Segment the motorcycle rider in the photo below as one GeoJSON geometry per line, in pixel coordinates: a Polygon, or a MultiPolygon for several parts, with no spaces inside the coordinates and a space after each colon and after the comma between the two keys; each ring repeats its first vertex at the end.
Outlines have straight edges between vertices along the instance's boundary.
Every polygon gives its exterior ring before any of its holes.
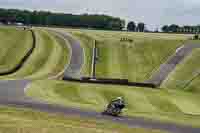
{"type": "Polygon", "coordinates": [[[103,112],[102,113],[107,115],[118,116],[119,116],[119,115],[121,112],[124,107],[125,109],[125,102],[123,98],[121,97],[117,97],[117,98],[113,100],[107,105],[107,109],[103,112]]]}
{"type": "Polygon", "coordinates": [[[113,108],[118,108],[122,110],[124,107],[125,109],[125,103],[123,98],[121,97],[117,97],[116,99],[112,100],[110,104],[113,106],[115,107],[113,108]]]}

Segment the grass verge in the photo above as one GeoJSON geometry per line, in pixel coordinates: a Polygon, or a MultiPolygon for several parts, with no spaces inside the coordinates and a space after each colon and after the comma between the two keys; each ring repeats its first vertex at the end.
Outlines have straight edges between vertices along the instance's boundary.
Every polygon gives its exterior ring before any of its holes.
{"type": "Polygon", "coordinates": [[[3,76],[2,78],[17,79],[21,78],[32,79],[43,79],[54,76],[61,72],[65,67],[68,62],[69,52],[69,50],[66,45],[66,42],[57,36],[53,34],[43,30],[35,30],[36,38],[36,47],[32,54],[27,61],[26,61],[21,69],[15,73],[7,76],[3,76]]]}
{"type": "Polygon", "coordinates": [[[23,30],[22,28],[6,27],[0,27],[0,49],[0,73],[5,73],[13,70],[21,61],[24,57],[30,50],[33,46],[33,40],[31,32],[28,30],[23,30]]]}

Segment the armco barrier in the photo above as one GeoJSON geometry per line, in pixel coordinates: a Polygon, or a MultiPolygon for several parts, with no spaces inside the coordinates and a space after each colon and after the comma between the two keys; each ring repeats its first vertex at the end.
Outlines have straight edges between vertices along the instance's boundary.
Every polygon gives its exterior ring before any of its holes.
{"type": "Polygon", "coordinates": [[[32,47],[26,54],[18,64],[12,69],[6,72],[0,72],[0,76],[7,75],[14,73],[20,69],[24,64],[29,57],[32,53],[36,46],[36,37],[34,32],[31,28],[30,31],[32,35],[33,41],[32,47]]]}
{"type": "Polygon", "coordinates": [[[92,79],[88,77],[84,77],[80,79],[75,79],[68,77],[66,77],[62,80],[69,81],[83,83],[99,84],[103,84],[118,85],[131,86],[140,87],[155,88],[157,88],[157,85],[150,83],[145,83],[133,82],[129,82],[128,79],[106,79],[100,78],[96,79],[92,79]]]}

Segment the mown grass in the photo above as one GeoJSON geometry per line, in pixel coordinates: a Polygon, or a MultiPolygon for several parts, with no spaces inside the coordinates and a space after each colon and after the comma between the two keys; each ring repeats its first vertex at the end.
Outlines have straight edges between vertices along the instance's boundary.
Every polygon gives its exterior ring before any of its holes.
{"type": "Polygon", "coordinates": [[[27,94],[28,96],[42,100],[51,103],[72,107],[98,111],[100,112],[104,110],[109,101],[118,96],[122,96],[126,99],[127,107],[123,115],[134,116],[139,116],[147,118],[178,123],[196,126],[200,127],[200,109],[199,94],[194,94],[188,93],[176,90],[166,90],[168,89],[160,90],[154,90],[147,88],[126,87],[122,86],[118,86],[90,84],[83,84],[67,82],[57,81],[39,81],[32,83],[29,87],[27,94]],[[192,116],[197,115],[199,116],[192,116]]]}
{"type": "Polygon", "coordinates": [[[157,40],[148,40],[140,41],[133,43],[126,43],[111,41],[105,41],[103,46],[103,44],[98,45],[100,48],[99,52],[100,60],[97,65],[97,76],[101,77],[120,78],[127,78],[131,81],[135,81],[140,82],[147,80],[156,69],[164,62],[168,59],[168,58],[175,50],[178,47],[182,44],[181,41],[171,40],[159,40],[155,39],[157,40]],[[105,47],[102,50],[101,47],[105,47]]]}
{"type": "Polygon", "coordinates": [[[33,46],[33,40],[31,32],[28,30],[23,30],[22,28],[6,27],[0,27],[0,73],[3,73],[12,71],[21,61],[24,57],[29,51],[33,46]]]}
{"type": "Polygon", "coordinates": [[[77,116],[64,116],[60,114],[54,114],[42,113],[40,112],[27,109],[19,109],[1,106],[0,109],[0,133],[80,133],[78,132],[85,133],[103,133],[101,132],[108,133],[140,133],[165,133],[160,131],[155,130],[138,128],[130,128],[126,126],[117,124],[113,124],[112,122],[96,120],[92,119],[87,119],[81,118],[77,116]]]}
{"type": "MultiPolygon", "coordinates": [[[[86,35],[88,41],[88,35],[90,38],[90,40],[94,39],[98,42],[97,46],[99,49],[98,54],[99,52],[99,60],[97,63],[97,71],[96,73],[97,77],[112,78],[127,78],[131,81],[136,81],[141,82],[149,79],[153,72],[157,70],[161,64],[165,62],[168,58],[170,56],[175,52],[176,48],[179,47],[191,37],[191,35],[164,34],[144,33],[119,32],[107,31],[83,30],[67,29],[71,33],[76,36],[76,33],[79,33],[79,39],[86,39],[86,35]],[[134,42],[124,42],[120,41],[121,38],[125,38],[132,39],[134,42]]],[[[92,56],[91,50],[88,50],[85,52],[90,51],[88,55],[92,56]]],[[[93,47],[83,47],[86,49],[90,49],[93,47]]],[[[85,71],[89,71],[90,67],[87,67],[85,71]]]]}
{"type": "Polygon", "coordinates": [[[188,91],[194,93],[199,93],[200,91],[200,68],[199,70],[200,64],[199,60],[200,56],[200,49],[197,49],[193,50],[192,54],[186,57],[183,62],[180,63],[175,69],[168,77],[162,85],[163,88],[179,89],[181,90],[188,91]]]}
{"type": "Polygon", "coordinates": [[[51,77],[56,75],[62,71],[63,71],[68,62],[69,55],[69,50],[65,43],[62,39],[55,35],[46,31],[37,29],[36,31],[35,29],[36,39],[36,47],[33,52],[31,56],[29,58],[24,64],[20,70],[13,74],[7,76],[3,76],[2,78],[17,79],[23,78],[30,79],[42,79],[51,77]]]}
{"type": "Polygon", "coordinates": [[[98,54],[99,58],[96,67],[96,76],[99,77],[106,78],[104,77],[111,78],[117,78],[128,79],[128,75],[130,74],[128,68],[128,50],[126,46],[125,45],[121,45],[119,42],[113,41],[100,41],[97,43],[98,49],[98,54]]]}

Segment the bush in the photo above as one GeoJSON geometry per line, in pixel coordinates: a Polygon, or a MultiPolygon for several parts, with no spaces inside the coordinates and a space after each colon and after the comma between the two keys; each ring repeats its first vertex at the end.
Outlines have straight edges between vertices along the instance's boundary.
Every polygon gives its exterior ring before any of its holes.
{"type": "Polygon", "coordinates": [[[193,38],[195,40],[199,40],[199,35],[197,34],[195,34],[193,38]]]}

